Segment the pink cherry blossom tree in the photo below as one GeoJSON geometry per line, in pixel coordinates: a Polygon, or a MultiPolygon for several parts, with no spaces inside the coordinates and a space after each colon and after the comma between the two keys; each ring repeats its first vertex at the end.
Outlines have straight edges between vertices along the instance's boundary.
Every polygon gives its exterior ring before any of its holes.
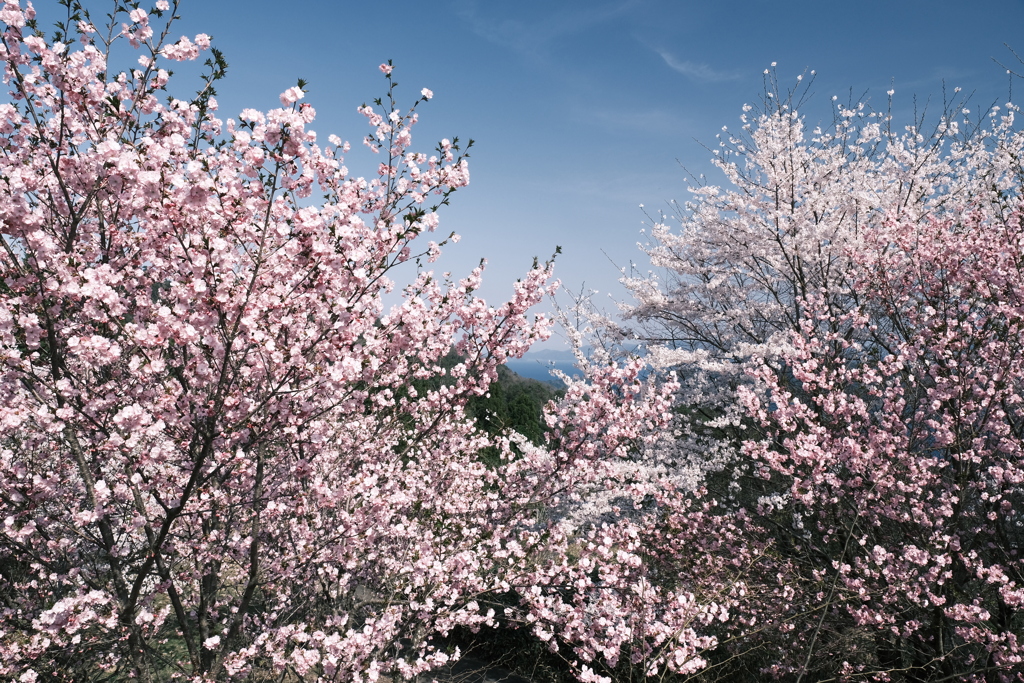
{"type": "Polygon", "coordinates": [[[1024,242],[1019,199],[1006,214],[966,202],[948,217],[912,222],[896,219],[867,236],[851,256],[852,287],[863,304],[842,315],[831,314],[818,298],[804,300],[816,321],[806,323],[774,366],[765,363],[755,373],[766,393],[743,392],[745,403],[766,428],[766,439],[745,446],[761,477],[779,492],[776,514],[800,521],[791,535],[792,556],[819,585],[820,608],[795,670],[804,675],[825,652],[841,660],[840,673],[848,678],[885,674],[912,680],[1012,680],[1024,671],[1021,610],[1024,588],[1022,500],[1024,429],[1024,355],[1021,343],[1024,242]],[[867,653],[835,652],[828,642],[857,632],[869,637],[867,653]]]}
{"type": "Polygon", "coordinates": [[[536,265],[515,287],[512,299],[496,308],[473,296],[483,268],[458,281],[427,270],[444,242],[421,241],[438,226],[438,209],[469,180],[465,150],[453,138],[426,155],[410,148],[419,103],[404,111],[395,103],[390,63],[381,66],[391,85],[386,100],[358,108],[374,130],[364,141],[382,160],[371,178],[352,176],[341,158],[349,147],[333,135],[322,141],[309,127],[316,115],[299,85],[281,94],[282,108],[220,119],[214,86],[226,67],[206,36],[171,38],[176,3],[158,0],[150,10],[119,5],[107,27],[98,27],[78,1],[63,2],[67,17],[49,41],[36,28],[32,5],[4,0],[0,54],[11,99],[0,106],[0,566],[0,677],[22,680],[224,680],[238,678],[349,680],[408,678],[458,657],[442,641],[456,627],[520,626],[562,650],[584,680],[595,679],[592,660],[616,661],[626,644],[649,644],[649,668],[699,668],[697,626],[717,609],[694,598],[685,586],[637,588],[645,554],[632,521],[583,527],[554,512],[589,489],[618,485],[613,466],[665,424],[674,387],[642,379],[638,362],[596,368],[546,411],[550,432],[541,448],[510,432],[492,440],[463,412],[467,398],[486,392],[499,366],[548,334],[549,321],[526,312],[553,288],[550,264],[536,265]],[[207,49],[212,54],[200,92],[187,100],[167,95],[169,61],[195,59],[207,49]],[[110,60],[125,41],[135,50],[135,65],[120,72],[110,60]],[[384,306],[398,276],[406,279],[398,304],[384,306]],[[487,467],[477,453],[496,447],[502,464],[487,467]],[[655,605],[643,622],[636,620],[637,605],[655,605]],[[442,363],[454,347],[461,361],[442,363]]]}
{"type": "Polygon", "coordinates": [[[646,252],[654,269],[646,274],[635,269],[624,281],[635,301],[623,307],[629,325],[605,321],[618,337],[643,341],[654,366],[684,368],[679,403],[688,407],[671,436],[650,453],[653,459],[694,474],[680,478],[696,487],[704,470],[720,468],[737,457],[743,411],[738,408],[734,387],[745,382],[745,362],[752,357],[772,357],[808,317],[802,301],[813,293],[835,314],[851,311],[858,301],[848,282],[849,254],[864,236],[895,216],[913,223],[949,213],[951,198],[1005,206],[1005,197],[1019,186],[1021,135],[999,108],[992,109],[990,122],[970,120],[963,101],[948,102],[937,124],[929,127],[922,118],[901,129],[888,110],[874,111],[862,104],[841,105],[835,99],[831,124],[811,125],[802,113],[813,72],[787,93],[773,71],[767,71],[762,107],[744,106],[740,130],[720,133],[713,162],[726,178],[722,186],[696,182],[690,202],[673,203],[669,214],[655,215],[646,252]]]}
{"type": "Polygon", "coordinates": [[[1014,126],[1016,107],[992,108],[986,122],[970,122],[960,107],[949,109],[930,134],[919,123],[897,134],[889,114],[872,114],[863,106],[839,107],[832,128],[809,128],[797,109],[799,97],[782,95],[772,80],[765,112],[747,120],[742,134],[725,136],[716,159],[730,186],[697,186],[693,202],[676,208],[679,230],[656,224],[649,255],[661,274],[626,279],[636,298],[633,329],[610,325],[613,333],[646,341],[655,366],[676,368],[682,377],[675,427],[638,458],[638,478],[678,467],[688,474],[660,494],[663,512],[650,531],[666,576],[705,596],[718,588],[730,617],[703,634],[715,637],[718,647],[705,655],[719,675],[774,676],[795,680],[1017,680],[1023,673],[1020,604],[1024,573],[1021,555],[1022,401],[1021,304],[1022,300],[1021,165],[1024,137],[1014,126]]]}

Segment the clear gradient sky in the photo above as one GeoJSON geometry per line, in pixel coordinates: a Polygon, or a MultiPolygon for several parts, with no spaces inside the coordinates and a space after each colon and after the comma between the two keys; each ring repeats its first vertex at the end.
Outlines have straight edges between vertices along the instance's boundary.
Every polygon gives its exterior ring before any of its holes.
{"type": "MultiPolygon", "coordinates": [[[[370,130],[355,107],[384,93],[385,82],[376,65],[392,58],[401,99],[410,104],[423,86],[433,89],[435,98],[422,108],[414,148],[431,149],[440,137],[475,138],[469,187],[457,193],[441,218],[441,233],[456,230],[464,239],[446,252],[441,269],[465,274],[483,256],[490,261],[482,295],[497,302],[537,256],[545,258],[561,245],[556,271],[567,287],[578,291],[583,285],[623,298],[615,266],[644,258],[636,247],[644,219],[639,203],[656,212],[670,199],[687,199],[684,166],[712,177],[707,148],[724,124],[738,129],[742,104],[756,101],[763,90],[763,70],[776,61],[780,80],[787,85],[808,68],[818,71],[807,116],[814,120],[830,119],[830,96],[866,98],[883,107],[889,87],[896,88],[895,113],[908,119],[915,102],[941,104],[943,83],[976,92],[975,105],[1006,102],[1009,78],[993,58],[1009,65],[1014,59],[1004,42],[1024,53],[1024,0],[860,0],[856,2],[800,1],[578,0],[438,0],[366,2],[343,0],[183,0],[178,33],[209,33],[231,66],[219,93],[222,116],[234,116],[242,107],[279,107],[277,95],[303,77],[310,83],[307,100],[319,111],[315,128],[323,137],[332,132],[354,143],[347,165],[356,174],[370,174],[376,164],[357,142],[370,130]]],[[[1024,81],[1013,86],[1024,96],[1024,81]]]]}

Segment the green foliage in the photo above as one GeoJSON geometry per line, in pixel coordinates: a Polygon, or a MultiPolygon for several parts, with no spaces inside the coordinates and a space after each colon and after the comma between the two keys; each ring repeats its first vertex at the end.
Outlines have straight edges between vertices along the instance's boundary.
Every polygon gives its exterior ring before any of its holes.
{"type": "MultiPolygon", "coordinates": [[[[543,419],[543,407],[550,401],[559,398],[564,392],[549,384],[521,376],[501,365],[498,369],[498,379],[492,383],[485,395],[469,397],[466,404],[466,414],[475,421],[478,428],[492,436],[506,435],[513,431],[525,436],[530,442],[538,445],[542,442],[546,428],[543,419]]],[[[438,362],[443,372],[428,379],[415,381],[411,384],[419,396],[443,386],[452,386],[455,382],[448,374],[448,370],[466,360],[453,350],[438,362]]],[[[489,448],[480,454],[481,460],[490,465],[496,465],[499,459],[497,449],[489,448]]]]}
{"type": "MultiPolygon", "coordinates": [[[[467,414],[476,421],[479,428],[491,435],[499,435],[514,431],[524,436],[533,443],[540,444],[546,429],[542,415],[544,405],[549,401],[558,397],[561,392],[552,386],[536,380],[522,377],[503,366],[498,368],[498,380],[491,385],[486,396],[472,397],[467,404],[467,414]]],[[[496,449],[488,448],[480,455],[487,464],[496,464],[498,457],[496,449]]]]}

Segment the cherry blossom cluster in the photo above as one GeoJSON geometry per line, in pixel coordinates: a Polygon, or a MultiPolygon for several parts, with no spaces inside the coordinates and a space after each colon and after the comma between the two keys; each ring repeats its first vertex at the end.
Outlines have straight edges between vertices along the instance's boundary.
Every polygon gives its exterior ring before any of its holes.
{"type": "MultiPolygon", "coordinates": [[[[1020,609],[1024,596],[1024,573],[1020,545],[1023,535],[1021,485],[1024,480],[1024,353],[1021,324],[1024,283],[1020,268],[1024,246],[1019,200],[1013,198],[1004,207],[959,205],[951,218],[910,222],[896,218],[864,239],[858,250],[850,253],[852,286],[864,304],[843,315],[832,314],[819,298],[805,300],[810,316],[776,367],[763,365],[754,373],[766,391],[763,398],[744,390],[744,403],[766,428],[766,440],[747,443],[747,454],[758,464],[760,476],[781,495],[780,511],[802,517],[799,539],[805,572],[825,580],[827,633],[872,633],[875,645],[871,658],[843,653],[845,675],[912,671],[925,678],[954,677],[961,680],[1013,679],[1023,668],[1020,609]],[[831,561],[813,561],[813,553],[831,561]]],[[[823,639],[821,633],[807,647],[816,647],[823,639]]]]}
{"type": "Polygon", "coordinates": [[[782,94],[770,77],[766,111],[744,110],[742,133],[725,133],[715,160],[729,183],[723,188],[698,183],[691,203],[676,206],[677,229],[668,228],[666,215],[655,225],[648,254],[659,272],[625,279],[638,303],[626,309],[630,324],[594,319],[608,339],[643,341],[653,369],[673,369],[680,378],[672,429],[637,456],[638,470],[667,483],[652,525],[664,587],[675,576],[705,604],[727,606],[730,618],[701,631],[719,644],[703,655],[713,670],[793,679],[946,680],[1017,680],[1024,669],[1020,607],[1024,577],[1021,506],[1024,379],[1021,326],[1024,297],[1021,187],[1024,135],[1015,128],[1015,106],[993,107],[981,122],[966,120],[967,109],[952,105],[930,131],[919,124],[897,132],[890,114],[837,105],[832,126],[811,127],[799,111],[800,93],[782,94]]]}
{"type": "Polygon", "coordinates": [[[673,385],[642,378],[639,363],[610,365],[569,389],[565,401],[548,407],[550,434],[543,446],[527,446],[516,433],[489,437],[464,413],[467,399],[487,392],[499,365],[549,335],[550,321],[527,311],[555,288],[550,263],[532,267],[506,303],[494,307],[477,297],[483,267],[458,280],[426,269],[444,244],[419,239],[438,227],[438,209],[469,180],[465,150],[453,137],[428,155],[411,148],[417,107],[398,109],[388,63],[388,98],[360,108],[374,131],[365,141],[383,160],[370,178],[349,174],[340,137],[317,138],[301,84],[281,94],[281,108],[220,119],[214,87],[225,65],[206,35],[172,38],[176,2],[117,9],[107,32],[97,30],[87,11],[72,0],[55,41],[37,36],[32,5],[3,1],[0,59],[11,99],[0,106],[0,607],[0,678],[22,680],[225,680],[268,676],[290,680],[408,679],[458,657],[443,641],[455,629],[518,625],[562,642],[585,679],[595,655],[613,663],[626,643],[645,642],[679,671],[698,666],[699,626],[719,613],[681,586],[667,591],[634,581],[644,551],[625,522],[605,533],[573,525],[558,506],[590,489],[616,485],[609,464],[630,457],[669,417],[673,385]],[[170,61],[193,59],[211,53],[200,93],[187,101],[168,95],[170,61]],[[633,607],[655,593],[666,596],[656,618],[639,622],[633,607]],[[139,58],[128,71],[113,70],[111,58],[130,47],[139,58]],[[500,466],[486,466],[478,454],[494,446],[503,455],[500,466]]]}

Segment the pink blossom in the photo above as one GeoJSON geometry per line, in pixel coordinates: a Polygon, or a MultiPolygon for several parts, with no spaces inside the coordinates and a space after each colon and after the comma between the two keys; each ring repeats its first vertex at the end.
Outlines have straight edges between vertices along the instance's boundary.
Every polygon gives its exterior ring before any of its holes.
{"type": "MultiPolygon", "coordinates": [[[[410,680],[460,656],[435,647],[453,631],[523,626],[571,655],[573,666],[612,666],[627,652],[672,643],[663,667],[699,666],[695,652],[712,642],[687,625],[710,623],[709,601],[685,592],[661,599],[644,559],[651,525],[622,518],[590,537],[560,506],[624,484],[614,464],[630,460],[636,446],[664,428],[675,384],[642,377],[640,361],[596,365],[545,410],[549,431],[533,441],[511,430],[485,432],[471,414],[471,401],[487,393],[503,364],[551,335],[551,320],[529,312],[556,288],[550,263],[528,269],[507,301],[489,304],[473,294],[483,282],[483,264],[457,282],[400,264],[439,256],[442,245],[421,236],[439,226],[443,209],[425,211],[430,195],[450,195],[470,182],[466,155],[448,142],[440,159],[412,150],[415,116],[388,102],[380,112],[364,106],[381,173],[350,174],[337,156],[347,145],[317,146],[312,107],[288,108],[304,96],[296,86],[281,95],[285,110],[243,110],[236,121],[217,121],[215,99],[173,98],[166,69],[145,78],[118,68],[124,52],[134,68],[147,35],[139,28],[106,27],[111,49],[86,29],[59,60],[45,39],[21,35],[27,13],[9,1],[0,9],[5,45],[43,58],[7,61],[12,105],[0,104],[4,142],[0,236],[7,245],[0,269],[0,564],[18,569],[4,574],[3,593],[19,614],[0,626],[0,677],[67,678],[69,661],[81,671],[120,671],[129,679],[156,680],[172,669],[190,680],[226,680],[270,667],[304,678],[410,680]]],[[[160,46],[160,58],[194,61],[209,42],[202,34],[160,46]]],[[[174,17],[161,17],[153,36],[169,35],[174,17]]]]}
{"type": "Polygon", "coordinates": [[[1024,361],[1019,303],[1023,300],[1022,253],[1021,155],[1024,136],[1014,125],[1015,110],[976,135],[963,136],[952,120],[940,120],[934,138],[913,130],[897,136],[863,105],[840,109],[835,129],[812,129],[783,102],[774,101],[739,134],[724,135],[715,161],[728,184],[696,187],[690,202],[674,211],[677,227],[656,223],[647,255],[667,276],[625,278],[636,299],[626,324],[602,318],[581,304],[589,322],[611,338],[645,340],[656,367],[677,370],[682,381],[672,431],[645,448],[629,478],[656,491],[668,533],[657,540],[662,571],[678,571],[687,586],[729,586],[729,620],[722,630],[739,644],[721,654],[770,653],[749,662],[781,678],[888,678],[904,653],[913,651],[919,677],[967,680],[1018,676],[1023,658],[1017,626],[994,615],[1015,613],[1019,592],[1006,589],[1001,577],[1024,570],[1006,524],[1021,525],[1018,484],[1007,485],[1003,472],[1022,482],[1020,431],[1024,361]],[[867,652],[841,645],[825,633],[865,639],[867,652]],[[667,480],[684,496],[659,488],[667,480]]]}
{"type": "Polygon", "coordinates": [[[296,86],[294,86],[284,91],[280,96],[280,100],[283,105],[287,106],[292,104],[303,98],[304,94],[302,90],[296,86]]]}
{"type": "Polygon", "coordinates": [[[182,36],[177,42],[166,46],[161,50],[161,54],[167,58],[176,61],[189,61],[197,58],[199,50],[187,37],[182,36]]]}

